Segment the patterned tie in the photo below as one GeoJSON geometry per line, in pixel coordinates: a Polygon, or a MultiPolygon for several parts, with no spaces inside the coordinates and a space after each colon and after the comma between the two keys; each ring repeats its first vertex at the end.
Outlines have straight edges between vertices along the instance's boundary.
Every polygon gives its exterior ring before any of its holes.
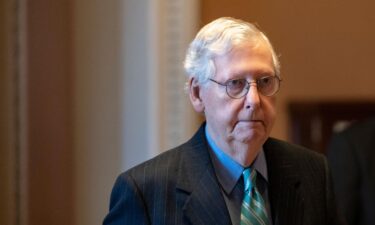
{"type": "Polygon", "coordinates": [[[241,225],[269,225],[269,222],[266,211],[264,201],[261,195],[258,191],[256,187],[256,171],[249,168],[246,168],[243,172],[245,191],[244,198],[242,203],[241,212],[241,225]]]}

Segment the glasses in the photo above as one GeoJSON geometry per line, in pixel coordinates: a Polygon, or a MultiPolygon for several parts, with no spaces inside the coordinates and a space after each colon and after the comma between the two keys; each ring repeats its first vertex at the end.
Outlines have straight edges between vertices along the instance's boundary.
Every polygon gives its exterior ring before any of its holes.
{"type": "Polygon", "coordinates": [[[250,88],[250,84],[252,83],[256,83],[256,86],[259,93],[265,96],[271,96],[277,93],[279,89],[281,80],[279,77],[275,76],[266,76],[257,79],[253,81],[248,82],[247,80],[243,78],[239,79],[235,79],[229,80],[224,83],[221,83],[215,80],[211,79],[209,79],[209,80],[226,87],[226,91],[229,97],[236,99],[237,99],[241,98],[247,94],[250,88]]]}

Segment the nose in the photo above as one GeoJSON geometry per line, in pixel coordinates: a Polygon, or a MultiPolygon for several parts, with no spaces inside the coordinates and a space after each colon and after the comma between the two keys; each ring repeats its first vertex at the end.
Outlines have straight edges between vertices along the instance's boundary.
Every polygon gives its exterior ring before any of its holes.
{"type": "Polygon", "coordinates": [[[252,108],[253,110],[258,107],[259,107],[260,103],[260,98],[259,93],[257,88],[257,84],[252,82],[251,84],[250,82],[249,90],[247,94],[246,93],[245,102],[245,107],[248,108],[252,108]]]}

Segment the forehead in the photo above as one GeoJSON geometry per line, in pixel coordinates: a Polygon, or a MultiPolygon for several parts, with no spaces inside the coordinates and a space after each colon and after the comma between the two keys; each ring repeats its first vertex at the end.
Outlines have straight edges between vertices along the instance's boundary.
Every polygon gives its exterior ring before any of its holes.
{"type": "Polygon", "coordinates": [[[256,77],[266,75],[275,75],[272,58],[272,54],[269,46],[263,42],[259,42],[257,45],[247,43],[235,46],[226,54],[215,57],[214,61],[216,70],[215,78],[230,79],[241,77],[256,77]]]}

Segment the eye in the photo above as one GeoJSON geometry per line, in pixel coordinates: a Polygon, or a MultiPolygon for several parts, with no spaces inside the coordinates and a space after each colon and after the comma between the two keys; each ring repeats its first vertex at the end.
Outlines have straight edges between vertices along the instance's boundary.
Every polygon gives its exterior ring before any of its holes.
{"type": "Polygon", "coordinates": [[[226,82],[227,87],[232,90],[241,90],[245,87],[247,83],[245,79],[237,79],[233,80],[229,80],[228,82],[226,82]]]}
{"type": "Polygon", "coordinates": [[[274,79],[274,77],[272,76],[266,76],[268,77],[263,77],[257,80],[257,84],[259,88],[262,88],[272,86],[274,79]]]}

